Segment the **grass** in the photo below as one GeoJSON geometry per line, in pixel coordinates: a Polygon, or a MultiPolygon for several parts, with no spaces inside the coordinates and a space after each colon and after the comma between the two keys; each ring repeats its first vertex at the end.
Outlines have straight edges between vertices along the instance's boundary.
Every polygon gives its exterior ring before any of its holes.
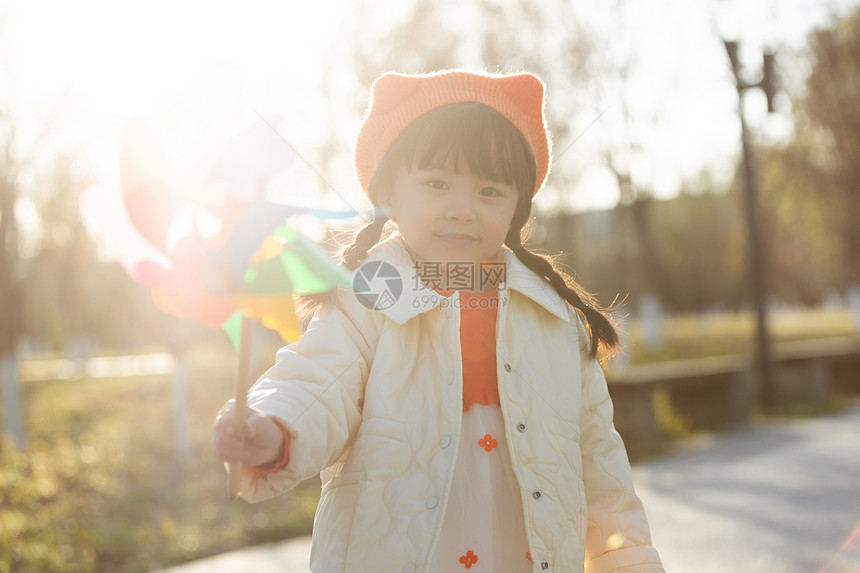
{"type": "MultiPolygon", "coordinates": [[[[665,316],[661,330],[662,344],[654,349],[648,346],[642,324],[637,320],[631,320],[622,328],[627,332],[622,336],[623,352],[622,359],[611,362],[609,368],[621,362],[632,365],[714,356],[750,354],[756,327],[753,315],[745,313],[724,313],[726,314],[665,316]]],[[[812,309],[796,309],[771,313],[768,318],[768,327],[772,342],[777,343],[787,341],[842,337],[860,337],[860,333],[854,329],[850,312],[846,310],[812,309]]]]}
{"type": "Polygon", "coordinates": [[[233,354],[226,348],[222,352],[200,351],[194,355],[189,380],[192,456],[178,461],[174,445],[171,377],[160,376],[32,382],[24,386],[30,444],[25,452],[16,451],[9,442],[2,443],[0,462],[0,572],[102,572],[149,571],[242,546],[309,533],[320,487],[312,479],[284,496],[255,505],[228,501],[225,472],[209,448],[210,428],[216,412],[232,392],[233,354]]]}

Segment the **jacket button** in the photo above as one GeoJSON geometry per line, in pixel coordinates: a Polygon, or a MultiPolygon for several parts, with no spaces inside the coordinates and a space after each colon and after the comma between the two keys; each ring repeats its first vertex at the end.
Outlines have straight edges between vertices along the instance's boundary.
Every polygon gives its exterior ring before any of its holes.
{"type": "Polygon", "coordinates": [[[508,364],[507,361],[504,365],[504,368],[506,372],[510,372],[512,371],[512,367],[509,362],[508,364]]]}
{"type": "Polygon", "coordinates": [[[415,569],[415,565],[410,563],[410,564],[405,565],[403,568],[403,573],[415,573],[416,567],[415,569]]]}
{"type": "Polygon", "coordinates": [[[525,432],[526,428],[526,425],[523,423],[518,423],[516,427],[517,431],[522,433],[525,432]]]}
{"type": "Polygon", "coordinates": [[[444,436],[441,441],[439,445],[443,448],[447,448],[450,444],[452,440],[450,436],[444,436]]]}
{"type": "Polygon", "coordinates": [[[549,565],[547,561],[542,561],[541,564],[541,569],[543,570],[547,570],[549,567],[549,565]]]}
{"type": "Polygon", "coordinates": [[[456,378],[456,374],[453,372],[451,372],[448,377],[447,383],[451,386],[454,382],[456,378]]]}
{"type": "Polygon", "coordinates": [[[425,503],[425,507],[428,509],[432,509],[437,506],[438,502],[438,500],[436,497],[432,497],[427,499],[425,503]]]}
{"type": "Polygon", "coordinates": [[[532,493],[532,497],[536,500],[540,500],[542,496],[541,492],[538,490],[534,490],[532,493]]]}

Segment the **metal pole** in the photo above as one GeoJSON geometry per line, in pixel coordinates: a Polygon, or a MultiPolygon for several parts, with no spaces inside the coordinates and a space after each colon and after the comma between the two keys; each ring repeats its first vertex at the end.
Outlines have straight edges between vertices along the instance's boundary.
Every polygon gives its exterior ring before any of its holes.
{"type": "Polygon", "coordinates": [[[744,200],[748,226],[750,283],[756,319],[755,354],[755,367],[759,384],[761,404],[766,411],[774,411],[776,404],[776,391],[773,374],[767,319],[765,273],[765,259],[757,210],[757,191],[752,155],[743,107],[743,92],[748,88],[760,85],[746,85],[740,77],[739,62],[737,56],[737,43],[724,41],[736,82],[739,99],[738,112],[740,120],[744,178],[745,187],[744,200]]]}

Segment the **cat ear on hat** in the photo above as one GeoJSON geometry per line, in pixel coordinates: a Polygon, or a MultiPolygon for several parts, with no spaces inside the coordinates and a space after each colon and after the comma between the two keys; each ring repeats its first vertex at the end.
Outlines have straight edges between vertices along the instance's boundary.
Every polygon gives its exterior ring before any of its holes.
{"type": "Polygon", "coordinates": [[[540,79],[534,75],[526,73],[507,77],[501,79],[500,87],[506,95],[522,112],[535,117],[542,117],[544,94],[544,86],[540,79]]]}
{"type": "Polygon", "coordinates": [[[544,101],[545,87],[542,81],[535,75],[528,73],[524,73],[501,78],[499,85],[501,90],[522,116],[516,124],[532,149],[535,156],[536,168],[536,184],[534,194],[542,187],[549,173],[552,148],[552,142],[544,114],[544,101]]]}
{"type": "Polygon", "coordinates": [[[389,112],[397,108],[411,96],[419,87],[419,79],[390,72],[382,75],[375,80],[372,87],[372,106],[377,107],[385,112],[389,112]]]}

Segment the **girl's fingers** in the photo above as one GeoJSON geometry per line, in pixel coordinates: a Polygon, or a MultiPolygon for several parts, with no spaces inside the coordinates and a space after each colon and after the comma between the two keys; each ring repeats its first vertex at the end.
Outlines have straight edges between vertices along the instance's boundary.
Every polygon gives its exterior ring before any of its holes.
{"type": "Polygon", "coordinates": [[[247,454],[243,444],[234,442],[216,440],[213,444],[213,450],[217,457],[223,461],[230,462],[239,462],[244,460],[247,454]]]}
{"type": "Polygon", "coordinates": [[[219,427],[217,427],[213,433],[213,440],[217,440],[222,443],[226,443],[240,445],[244,443],[244,438],[238,434],[235,427],[230,424],[226,424],[219,427]]]}
{"type": "Polygon", "coordinates": [[[249,419],[246,423],[244,427],[244,432],[245,438],[249,439],[253,439],[258,433],[257,426],[258,425],[255,419],[249,419]]]}
{"type": "Polygon", "coordinates": [[[245,438],[252,439],[261,435],[264,434],[268,427],[272,422],[270,418],[253,410],[251,410],[245,425],[245,438]]]}
{"type": "Polygon", "coordinates": [[[218,414],[213,428],[213,432],[211,444],[212,450],[219,459],[226,462],[242,462],[247,456],[247,451],[244,437],[239,434],[236,429],[233,420],[233,402],[231,399],[221,410],[218,414]]]}
{"type": "Polygon", "coordinates": [[[233,451],[235,450],[227,450],[223,451],[217,451],[216,456],[222,461],[230,463],[238,463],[243,462],[247,457],[247,453],[243,450],[233,451]]]}
{"type": "Polygon", "coordinates": [[[231,400],[219,412],[213,429],[212,448],[218,458],[226,462],[245,462],[267,457],[268,450],[273,449],[273,441],[277,441],[280,436],[280,432],[270,417],[256,410],[251,409],[241,432],[237,431],[233,418],[233,401],[231,400]]]}

